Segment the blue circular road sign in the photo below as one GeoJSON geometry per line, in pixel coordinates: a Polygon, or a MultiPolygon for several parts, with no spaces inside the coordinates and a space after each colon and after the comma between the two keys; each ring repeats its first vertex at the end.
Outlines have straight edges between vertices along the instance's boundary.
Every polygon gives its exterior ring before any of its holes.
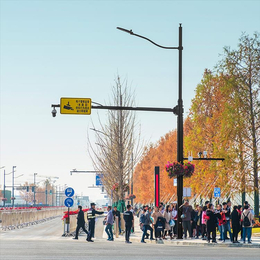
{"type": "Polygon", "coordinates": [[[70,187],[68,187],[67,189],[66,187],[65,194],[67,197],[72,197],[74,194],[74,189],[70,187]]]}
{"type": "Polygon", "coordinates": [[[71,198],[66,198],[64,202],[64,205],[67,207],[72,207],[74,203],[73,199],[71,198]]]}

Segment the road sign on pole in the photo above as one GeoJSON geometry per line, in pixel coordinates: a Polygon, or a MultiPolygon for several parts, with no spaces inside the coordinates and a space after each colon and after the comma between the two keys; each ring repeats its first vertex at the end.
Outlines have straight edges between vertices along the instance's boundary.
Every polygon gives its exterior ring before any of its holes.
{"type": "Polygon", "coordinates": [[[103,185],[102,181],[103,175],[101,174],[97,174],[96,177],[96,186],[102,186],[103,185]]]}
{"type": "Polygon", "coordinates": [[[64,205],[69,208],[73,206],[74,202],[72,198],[66,198],[64,202],[64,205]]]}
{"type": "Polygon", "coordinates": [[[91,113],[91,99],[89,98],[61,98],[60,101],[60,113],[63,114],[79,114],[90,115],[91,113]]]}
{"type": "Polygon", "coordinates": [[[191,197],[191,188],[187,187],[189,188],[185,187],[183,189],[183,197],[191,197]]]}
{"type": "Polygon", "coordinates": [[[66,197],[73,197],[74,193],[74,189],[70,187],[68,187],[67,189],[66,187],[65,193],[66,197]]]}
{"type": "Polygon", "coordinates": [[[218,197],[218,199],[221,195],[221,189],[219,188],[214,188],[214,197],[218,197]]]}

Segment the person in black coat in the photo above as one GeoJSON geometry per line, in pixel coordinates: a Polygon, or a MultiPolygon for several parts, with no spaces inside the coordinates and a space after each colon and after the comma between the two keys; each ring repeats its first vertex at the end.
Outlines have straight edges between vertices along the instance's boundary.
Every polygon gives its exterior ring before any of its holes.
{"type": "Polygon", "coordinates": [[[207,217],[207,224],[206,222],[207,230],[207,240],[209,244],[210,242],[210,235],[212,232],[212,243],[217,243],[216,240],[216,229],[218,221],[221,217],[220,213],[217,211],[215,211],[212,204],[208,204],[206,213],[207,217]]]}
{"type": "Polygon", "coordinates": [[[86,229],[85,230],[85,225],[84,212],[82,210],[82,206],[78,206],[78,208],[79,212],[78,210],[77,223],[76,234],[74,238],[72,239],[78,239],[78,234],[81,227],[82,229],[88,236],[88,233],[86,229]]]}
{"type": "Polygon", "coordinates": [[[231,223],[233,231],[233,243],[239,243],[237,239],[238,238],[238,234],[240,230],[240,218],[238,210],[238,207],[236,206],[234,206],[231,215],[230,220],[231,218],[231,223]]]}

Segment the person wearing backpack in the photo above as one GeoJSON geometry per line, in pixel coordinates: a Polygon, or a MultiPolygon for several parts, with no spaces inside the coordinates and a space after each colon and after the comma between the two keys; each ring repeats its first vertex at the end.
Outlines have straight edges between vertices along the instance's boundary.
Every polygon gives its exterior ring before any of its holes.
{"type": "Polygon", "coordinates": [[[243,243],[245,243],[246,237],[247,235],[248,239],[248,243],[251,244],[252,225],[253,217],[254,217],[251,212],[248,205],[245,205],[241,216],[243,232],[243,243]]]}

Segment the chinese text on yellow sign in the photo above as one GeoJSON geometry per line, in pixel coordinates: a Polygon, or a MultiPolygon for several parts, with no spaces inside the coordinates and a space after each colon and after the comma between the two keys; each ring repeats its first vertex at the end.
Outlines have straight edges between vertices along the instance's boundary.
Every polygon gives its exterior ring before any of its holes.
{"type": "Polygon", "coordinates": [[[91,113],[91,99],[89,98],[61,98],[60,101],[60,113],[63,114],[81,114],[90,115],[91,113]]]}

